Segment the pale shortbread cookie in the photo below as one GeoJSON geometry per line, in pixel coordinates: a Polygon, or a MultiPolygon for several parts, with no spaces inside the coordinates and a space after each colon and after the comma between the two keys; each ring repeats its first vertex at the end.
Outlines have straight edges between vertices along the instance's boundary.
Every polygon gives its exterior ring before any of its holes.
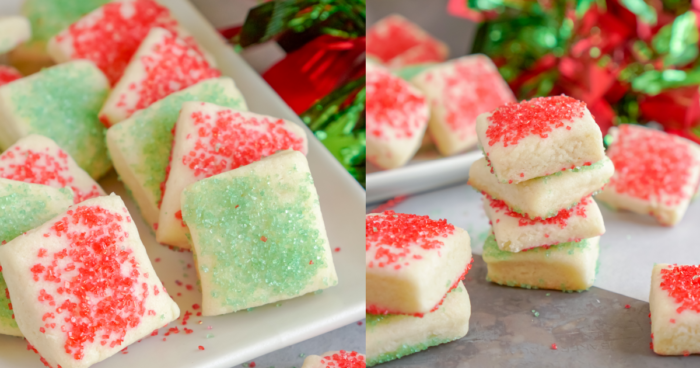
{"type": "Polygon", "coordinates": [[[207,79],[219,77],[221,74],[201,50],[166,29],[156,27],[152,28],[131,59],[122,76],[114,87],[99,114],[100,120],[105,126],[110,127],[130,117],[134,112],[146,108],[155,102],[177,92],[207,79]]]}
{"type": "MultiPolygon", "coordinates": [[[[58,189],[43,185],[31,184],[0,178],[0,228],[0,244],[4,245],[18,236],[40,225],[68,209],[73,203],[73,193],[68,189],[58,189]]],[[[9,292],[2,274],[0,274],[0,333],[15,336],[23,336],[14,318],[13,310],[10,306],[9,292]]]]}
{"type": "Polygon", "coordinates": [[[26,17],[18,16],[11,16],[7,17],[0,17],[0,55],[13,49],[22,43],[30,39],[31,35],[31,31],[29,22],[26,17]]]}
{"type": "Polygon", "coordinates": [[[316,355],[308,355],[301,368],[366,368],[366,358],[363,354],[353,351],[347,351],[341,350],[339,351],[330,351],[325,353],[320,356],[316,355]]]}
{"type": "Polygon", "coordinates": [[[104,139],[105,129],[97,118],[97,114],[109,91],[109,85],[103,73],[89,61],[79,60],[49,68],[31,76],[0,86],[0,149],[6,149],[21,138],[31,134],[38,134],[51,138],[75,160],[79,166],[94,178],[98,179],[110,170],[112,166],[104,139]]]}
{"type": "Polygon", "coordinates": [[[156,238],[159,243],[190,249],[191,245],[187,238],[189,231],[182,220],[181,203],[181,193],[184,188],[200,180],[247,165],[281,150],[293,149],[306,154],[309,149],[304,129],[292,122],[281,119],[233,109],[203,102],[185,102],[182,107],[178,121],[175,127],[175,138],[170,163],[170,168],[161,205],[156,238]]]}
{"type": "Polygon", "coordinates": [[[662,355],[687,355],[700,353],[700,291],[696,279],[700,277],[700,266],[694,265],[683,265],[655,264],[652,273],[649,301],[652,335],[652,347],[655,353],[662,355]]]}
{"type": "Polygon", "coordinates": [[[615,165],[616,171],[609,183],[596,198],[614,208],[628,210],[642,214],[652,214],[661,225],[671,226],[677,224],[683,217],[691,200],[696,192],[700,178],[700,146],[686,139],[660,131],[634,125],[623,124],[618,128],[611,128],[609,134],[614,138],[606,153],[615,165]]]}
{"type": "Polygon", "coordinates": [[[74,200],[76,204],[88,199],[106,194],[100,186],[83,170],[78,166],[76,162],[51,139],[40,135],[30,135],[21,139],[0,156],[0,177],[29,183],[46,185],[56,188],[70,188],[74,193],[74,200]]]}
{"type": "Polygon", "coordinates": [[[606,158],[589,166],[585,166],[558,172],[548,176],[531,179],[517,184],[501,184],[492,172],[487,159],[481,158],[471,165],[470,170],[468,184],[480,191],[505,202],[509,208],[532,219],[539,218],[547,218],[557,215],[561,209],[570,208],[578,203],[585,197],[600,191],[614,173],[615,169],[612,161],[606,158]]]}
{"type": "Polygon", "coordinates": [[[203,295],[202,312],[205,316],[219,315],[296,297],[336,285],[338,281],[318,197],[305,155],[297,151],[282,151],[240,168],[202,180],[187,187],[182,193],[182,206],[183,218],[191,233],[196,264],[203,295]]]}
{"type": "Polygon", "coordinates": [[[372,366],[393,360],[422,351],[430,347],[460,339],[466,335],[469,329],[469,321],[471,313],[471,306],[469,296],[461,281],[456,288],[447,294],[444,304],[439,309],[420,318],[412,316],[400,315],[377,315],[367,314],[366,327],[367,365],[372,366]]]}
{"type": "Polygon", "coordinates": [[[533,178],[545,176],[565,170],[592,164],[605,158],[602,135],[601,131],[584,103],[567,96],[542,97],[503,106],[491,112],[484,113],[477,118],[476,131],[481,145],[487,158],[490,162],[499,181],[506,183],[519,183],[533,178]]]}
{"type": "Polygon", "coordinates": [[[584,198],[574,207],[567,209],[562,209],[556,216],[544,220],[540,219],[530,219],[510,210],[503,201],[494,199],[486,194],[483,198],[483,207],[492,225],[499,249],[512,252],[518,252],[532,248],[570,242],[577,242],[583,239],[590,238],[602,235],[605,231],[602,215],[595,201],[590,196],[584,198]]]}
{"type": "Polygon", "coordinates": [[[475,127],[479,114],[486,113],[504,104],[516,101],[514,95],[490,59],[484,55],[477,54],[463,57],[428,68],[412,79],[412,83],[418,87],[428,98],[431,114],[429,125],[429,130],[440,153],[446,156],[455,154],[476,146],[477,138],[475,127]]]}
{"type": "Polygon", "coordinates": [[[84,201],[37,228],[0,247],[0,264],[11,296],[17,324],[31,346],[52,366],[59,365],[64,368],[84,368],[108,358],[136,341],[149,335],[155,330],[178,318],[180,309],[167,293],[152,266],[134,223],[121,199],[114,194],[84,201]]]}
{"type": "Polygon", "coordinates": [[[367,63],[367,159],[374,164],[382,168],[391,169],[403,166],[410,160],[419,148],[428,123],[429,111],[425,96],[407,82],[395,76],[391,75],[389,71],[379,66],[367,63]]]}
{"type": "Polygon", "coordinates": [[[179,24],[171,15],[169,9],[154,0],[121,0],[108,3],[93,11],[68,27],[49,40],[47,51],[56,63],[61,63],[78,59],[86,59],[92,61],[105,73],[111,85],[115,85],[119,80],[134,54],[143,40],[148,34],[151,28],[156,27],[163,28],[177,35],[194,47],[198,47],[195,40],[179,24]]]}
{"type": "Polygon", "coordinates": [[[417,25],[397,14],[392,14],[380,20],[367,30],[367,55],[393,68],[400,68],[407,65],[430,62],[441,62],[447,59],[449,50],[446,44],[432,37],[417,25]]]}
{"type": "Polygon", "coordinates": [[[597,264],[599,252],[599,237],[584,239],[579,242],[563,243],[549,247],[540,247],[517,253],[499,250],[494,235],[490,235],[484,244],[482,257],[488,268],[487,280],[502,285],[532,289],[549,289],[565,291],[577,291],[589,289],[593,284],[597,271],[597,264]]]}
{"type": "Polygon", "coordinates": [[[203,101],[240,110],[247,110],[247,106],[240,92],[231,78],[223,77],[204,81],[186,89],[173,94],[136,113],[130,118],[108,129],[106,142],[116,170],[127,189],[136,202],[146,222],[153,228],[157,228],[160,203],[167,178],[166,174],[174,138],[172,132],[183,104],[188,101],[203,101]]]}
{"type": "Polygon", "coordinates": [[[447,293],[458,285],[470,268],[472,258],[469,234],[464,230],[447,223],[446,220],[432,220],[425,216],[397,213],[387,211],[381,214],[370,214],[366,216],[366,296],[367,312],[373,314],[403,314],[421,316],[437,309],[447,293]]]}
{"type": "Polygon", "coordinates": [[[12,67],[4,65],[0,65],[0,86],[1,86],[19,79],[23,77],[19,71],[12,67]]]}

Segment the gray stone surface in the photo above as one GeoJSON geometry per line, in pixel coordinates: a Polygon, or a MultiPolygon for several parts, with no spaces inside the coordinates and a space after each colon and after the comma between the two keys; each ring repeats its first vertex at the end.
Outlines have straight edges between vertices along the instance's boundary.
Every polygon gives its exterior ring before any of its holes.
{"type": "Polygon", "coordinates": [[[377,367],[444,368],[505,367],[613,367],[617,368],[676,367],[700,367],[700,356],[678,357],[664,357],[654,354],[650,347],[650,333],[649,304],[644,302],[594,287],[587,292],[577,293],[564,293],[555,291],[518,289],[500,286],[485,281],[486,266],[481,257],[475,254],[474,264],[465,281],[472,305],[472,313],[469,332],[466,337],[377,367]],[[550,347],[554,342],[557,346],[556,351],[550,347]]]}

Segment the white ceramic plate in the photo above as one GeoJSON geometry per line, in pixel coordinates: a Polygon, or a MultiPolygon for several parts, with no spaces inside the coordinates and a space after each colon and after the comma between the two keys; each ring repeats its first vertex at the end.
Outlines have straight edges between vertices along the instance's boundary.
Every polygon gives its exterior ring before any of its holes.
{"type": "MultiPolygon", "coordinates": [[[[181,332],[167,337],[167,341],[162,341],[167,328],[160,329],[158,336],[145,339],[128,347],[127,354],[120,353],[94,366],[98,368],[148,367],[229,368],[284,347],[316,336],[364,318],[365,298],[364,250],[362,246],[364,235],[364,212],[365,194],[361,187],[317,140],[310,139],[308,159],[319,195],[328,234],[332,248],[340,248],[333,256],[339,279],[339,285],[320,294],[312,294],[282,302],[281,306],[269,305],[247,311],[215,317],[190,317],[187,326],[182,325],[182,317],[167,327],[178,326],[181,332]],[[191,334],[184,334],[183,326],[194,330],[191,334]],[[200,345],[204,347],[204,351],[197,350],[200,345]]],[[[161,0],[181,23],[214,55],[223,74],[233,78],[244,95],[251,111],[291,120],[303,125],[299,119],[269,86],[233,51],[190,3],[185,0],[161,0]]],[[[192,254],[175,252],[157,243],[151,231],[141,218],[135,205],[125,194],[124,188],[113,173],[100,182],[107,192],[114,192],[122,196],[135,220],[158,275],[182,310],[197,313],[191,306],[201,302],[201,295],[197,290],[195,273],[192,268],[192,254]]],[[[0,367],[43,367],[37,355],[26,350],[26,340],[0,335],[0,367]]],[[[18,10],[22,0],[0,0],[0,15],[9,15],[18,10]]]]}
{"type": "Polygon", "coordinates": [[[477,150],[450,157],[442,158],[436,153],[429,152],[418,155],[411,160],[408,165],[397,169],[381,171],[375,168],[369,167],[366,183],[367,189],[367,203],[372,203],[389,199],[398,196],[419,193],[467,181],[470,165],[483,155],[480,150],[477,150]]]}

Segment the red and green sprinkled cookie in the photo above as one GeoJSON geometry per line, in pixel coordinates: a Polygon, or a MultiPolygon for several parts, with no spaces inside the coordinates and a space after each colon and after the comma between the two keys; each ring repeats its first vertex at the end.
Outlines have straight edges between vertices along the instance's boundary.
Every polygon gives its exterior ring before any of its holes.
{"type": "Polygon", "coordinates": [[[391,169],[403,166],[411,159],[420,146],[428,123],[429,111],[425,96],[410,84],[381,67],[368,62],[367,67],[367,159],[381,168],[391,169]]]}
{"type": "Polygon", "coordinates": [[[367,366],[372,366],[404,357],[425,350],[430,347],[454,341],[462,338],[467,335],[469,328],[469,321],[471,314],[471,305],[469,296],[463,284],[459,282],[453,290],[447,294],[444,302],[437,310],[422,317],[390,314],[386,315],[366,314],[366,327],[367,366]]]}
{"type": "Polygon", "coordinates": [[[661,225],[672,226],[676,224],[682,219],[689,204],[697,189],[700,178],[700,146],[686,139],[663,132],[635,125],[626,124],[610,130],[610,134],[613,139],[607,153],[617,169],[609,183],[597,197],[600,200],[614,208],[624,209],[643,214],[652,214],[661,225]]]}
{"type": "Polygon", "coordinates": [[[499,248],[505,251],[518,252],[538,247],[555,245],[561,243],[573,242],[602,235],[605,231],[602,214],[596,203],[591,196],[586,197],[573,207],[561,209],[556,216],[545,219],[538,218],[531,219],[510,209],[504,201],[495,199],[485,193],[483,199],[485,212],[491,223],[499,248]]]}
{"type": "Polygon", "coordinates": [[[74,200],[76,204],[88,199],[106,194],[100,186],[83,170],[78,166],[74,160],[53,141],[46,137],[38,135],[30,135],[21,139],[0,156],[0,178],[50,186],[56,188],[70,188],[74,193],[74,200]]]}
{"type": "Polygon", "coordinates": [[[679,355],[700,354],[700,265],[655,264],[652,272],[651,287],[649,301],[652,335],[652,342],[651,346],[654,352],[661,355],[679,355]]]}
{"type": "Polygon", "coordinates": [[[152,266],[141,241],[135,224],[121,199],[115,195],[90,199],[74,206],[51,220],[0,247],[0,264],[13,304],[16,322],[29,343],[48,365],[66,368],[88,367],[117,353],[138,340],[149,335],[156,329],[178,318],[179,308],[167,293],[152,266]]]}
{"type": "Polygon", "coordinates": [[[418,26],[399,15],[393,14],[380,20],[367,31],[367,55],[393,68],[398,68],[408,65],[430,62],[441,62],[446,60],[449,53],[447,45],[431,36],[418,26]]]}
{"type": "Polygon", "coordinates": [[[309,355],[305,360],[301,368],[366,368],[366,358],[363,354],[353,351],[339,350],[341,351],[333,351],[327,352],[320,356],[314,355],[309,355]]]}
{"type": "Polygon", "coordinates": [[[69,26],[50,40],[47,49],[52,58],[58,63],[79,59],[84,59],[92,61],[105,73],[111,85],[116,85],[137,49],[153,27],[163,28],[181,37],[194,47],[198,47],[195,40],[185,31],[171,15],[169,10],[154,0],[124,0],[107,3],[69,26]]]}
{"type": "Polygon", "coordinates": [[[203,102],[185,102],[183,106],[177,123],[174,130],[175,137],[167,180],[164,184],[164,190],[156,235],[159,243],[190,249],[191,245],[187,238],[189,232],[183,221],[181,207],[181,195],[184,188],[200,180],[247,165],[273,154],[278,151],[291,149],[306,154],[308,143],[303,128],[292,122],[281,119],[233,109],[203,102]]]}
{"type": "Polygon", "coordinates": [[[107,133],[107,143],[116,171],[136,202],[146,222],[153,228],[157,228],[161,201],[169,167],[170,156],[174,138],[172,132],[183,104],[188,101],[197,101],[208,102],[239,110],[247,110],[247,106],[243,97],[231,78],[223,77],[203,81],[179,92],[174,93],[143,110],[138,111],[130,118],[110,128],[107,133]]]}
{"type": "Polygon", "coordinates": [[[183,218],[191,233],[194,253],[203,296],[202,313],[206,316],[219,315],[300,296],[336,285],[338,281],[316,191],[305,156],[297,150],[282,151],[245,166],[202,180],[187,187],[182,194],[182,208],[183,218]]]}
{"type": "Polygon", "coordinates": [[[106,126],[110,127],[128,118],[137,111],[146,108],[155,102],[170,95],[207,79],[215,78],[221,75],[212,60],[209,60],[199,47],[194,47],[187,41],[165,29],[156,27],[151,29],[132,58],[119,81],[114,87],[99,114],[100,121],[106,126]]]}
{"type": "Polygon", "coordinates": [[[501,183],[492,172],[492,167],[484,157],[471,164],[468,183],[480,192],[485,193],[504,202],[511,210],[531,219],[542,218],[544,219],[557,216],[561,210],[570,208],[579,203],[582,199],[600,191],[613,175],[615,168],[611,160],[606,158],[594,164],[560,172],[547,176],[529,180],[516,184],[501,183]]]}
{"type": "Polygon", "coordinates": [[[510,103],[479,116],[476,123],[476,130],[480,144],[496,175],[500,182],[511,184],[593,164],[605,158],[601,131],[584,103],[568,96],[540,97],[518,103],[510,103]]]}
{"type": "MultiPolygon", "coordinates": [[[[43,185],[32,184],[0,178],[0,218],[0,245],[4,245],[11,241],[18,236],[40,225],[68,209],[73,203],[73,193],[68,189],[58,189],[43,185]]],[[[0,334],[4,334],[16,336],[23,336],[16,322],[5,279],[0,273],[0,334]]]]}
{"type": "Polygon", "coordinates": [[[89,61],[79,60],[45,69],[38,73],[0,87],[0,114],[4,117],[0,122],[0,149],[6,149],[22,137],[31,134],[38,134],[51,138],[77,162],[79,166],[95,179],[100,178],[112,167],[104,139],[105,129],[96,117],[109,91],[109,85],[103,73],[89,61]]]}
{"type": "Polygon", "coordinates": [[[493,63],[487,56],[478,54],[463,57],[428,68],[413,78],[412,82],[427,96],[431,112],[431,118],[429,124],[429,131],[440,153],[446,156],[453,155],[474,147],[477,142],[477,135],[475,129],[478,114],[489,112],[502,105],[516,101],[512,92],[501,76],[493,63]]]}
{"type": "Polygon", "coordinates": [[[471,266],[472,257],[468,232],[441,220],[433,220],[426,216],[398,213],[387,211],[381,214],[370,214],[366,216],[366,289],[367,313],[376,314],[403,314],[421,317],[438,309],[448,292],[456,287],[465,276],[471,266]]]}

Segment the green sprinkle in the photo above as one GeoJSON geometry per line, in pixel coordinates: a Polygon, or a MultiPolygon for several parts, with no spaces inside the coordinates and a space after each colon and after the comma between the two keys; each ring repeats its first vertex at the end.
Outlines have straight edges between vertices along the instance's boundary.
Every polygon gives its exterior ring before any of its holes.
{"type": "Polygon", "coordinates": [[[539,317],[539,312],[537,312],[537,311],[533,309],[532,312],[535,317],[539,317]]]}
{"type": "Polygon", "coordinates": [[[277,307],[281,307],[282,305],[282,303],[276,303],[275,306],[277,307]]]}
{"type": "Polygon", "coordinates": [[[301,353],[299,355],[300,358],[304,358],[306,355],[307,354],[301,353]]]}
{"type": "Polygon", "coordinates": [[[549,295],[550,297],[550,293],[546,293],[547,298],[549,295]]]}
{"type": "Polygon", "coordinates": [[[444,339],[433,337],[421,343],[414,345],[403,345],[395,351],[384,353],[372,359],[367,359],[367,366],[369,367],[404,357],[404,356],[416,353],[427,349],[430,347],[454,341],[456,339],[444,339]]]}
{"type": "Polygon", "coordinates": [[[105,128],[98,119],[98,114],[109,92],[109,87],[104,76],[93,64],[85,61],[76,61],[48,68],[32,76],[1,87],[9,92],[14,109],[8,112],[17,116],[20,124],[26,124],[26,132],[43,135],[52,139],[72,156],[81,168],[94,178],[102,177],[112,166],[107,151],[105,139],[105,128]]]}
{"type": "Polygon", "coordinates": [[[30,22],[32,31],[32,41],[47,41],[52,37],[61,31],[77,21],[85,15],[112,0],[63,0],[59,1],[53,0],[26,0],[22,8],[22,14],[28,18],[30,22]]]}
{"type": "Polygon", "coordinates": [[[212,334],[210,333],[206,335],[207,340],[208,339],[216,337],[212,334]]]}

